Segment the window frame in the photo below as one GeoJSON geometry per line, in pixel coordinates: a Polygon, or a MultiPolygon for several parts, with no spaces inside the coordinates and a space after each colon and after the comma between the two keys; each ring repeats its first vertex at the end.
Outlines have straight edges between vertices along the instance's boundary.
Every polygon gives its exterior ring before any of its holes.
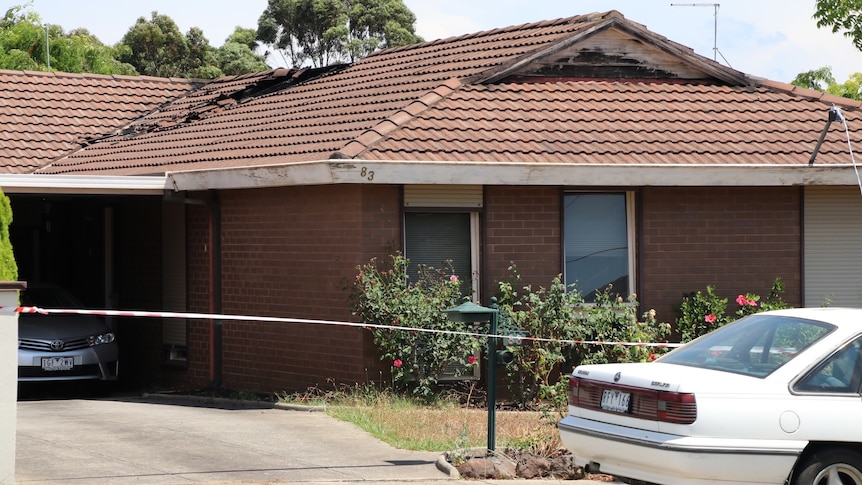
{"type": "MultiPolygon", "coordinates": [[[[636,203],[636,192],[631,190],[593,190],[565,189],[561,198],[561,212],[560,216],[561,226],[561,259],[563,280],[567,287],[571,284],[568,279],[566,259],[566,245],[565,202],[566,196],[580,194],[620,194],[624,195],[626,222],[627,263],[628,273],[627,283],[629,294],[636,294],[637,269],[636,258],[637,249],[636,203]]],[[[579,291],[583,289],[576,287],[579,291]]]]}
{"type": "Polygon", "coordinates": [[[480,281],[481,275],[479,268],[480,246],[480,212],[468,208],[462,209],[436,209],[428,207],[415,207],[407,208],[405,207],[402,213],[402,246],[404,255],[408,260],[410,259],[409,248],[407,242],[408,237],[407,232],[407,215],[411,213],[432,213],[467,214],[469,219],[470,257],[470,277],[471,286],[469,290],[472,300],[477,303],[481,301],[480,291],[481,287],[480,281]]]}

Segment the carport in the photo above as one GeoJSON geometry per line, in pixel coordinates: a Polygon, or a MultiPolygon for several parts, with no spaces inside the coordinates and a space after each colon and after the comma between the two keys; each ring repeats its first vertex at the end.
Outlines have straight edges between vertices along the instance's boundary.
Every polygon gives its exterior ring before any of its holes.
{"type": "MultiPolygon", "coordinates": [[[[0,176],[0,185],[10,199],[13,211],[10,235],[19,269],[19,280],[31,283],[53,283],[67,288],[89,308],[100,309],[185,310],[185,203],[168,189],[165,176],[82,176],[11,174],[0,176]]],[[[127,389],[138,389],[159,382],[162,373],[185,366],[186,339],[185,322],[176,320],[115,319],[110,322],[118,336],[121,348],[120,385],[127,389]]]]}

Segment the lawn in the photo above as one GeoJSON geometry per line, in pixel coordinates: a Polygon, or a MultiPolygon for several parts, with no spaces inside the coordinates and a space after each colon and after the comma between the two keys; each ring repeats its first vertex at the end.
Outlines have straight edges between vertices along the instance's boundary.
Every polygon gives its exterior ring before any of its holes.
{"type": "MultiPolygon", "coordinates": [[[[283,402],[323,405],[327,414],[341,420],[352,423],[393,446],[401,449],[435,451],[449,451],[487,446],[488,432],[487,428],[488,412],[486,408],[465,405],[453,396],[439,397],[430,402],[385,391],[362,387],[357,387],[310,397],[306,394],[281,397],[283,402]]],[[[551,452],[560,447],[559,435],[556,425],[559,416],[554,412],[496,410],[495,415],[495,425],[496,446],[531,450],[537,452],[551,452]]]]}

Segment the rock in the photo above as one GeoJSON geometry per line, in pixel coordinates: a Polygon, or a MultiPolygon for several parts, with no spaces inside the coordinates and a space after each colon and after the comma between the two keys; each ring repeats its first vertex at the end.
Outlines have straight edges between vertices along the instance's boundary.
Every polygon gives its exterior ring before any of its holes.
{"type": "Polygon", "coordinates": [[[545,457],[533,455],[522,455],[518,461],[516,469],[518,476],[529,479],[548,477],[551,467],[550,461],[545,457]]]}
{"type": "Polygon", "coordinates": [[[510,479],[514,478],[531,479],[550,478],[560,480],[579,480],[585,478],[586,474],[582,468],[575,465],[573,456],[567,452],[561,452],[553,453],[549,456],[535,454],[527,451],[509,449],[503,454],[491,454],[487,456],[475,456],[468,459],[456,467],[462,478],[469,479],[510,479]]]}
{"type": "Polygon", "coordinates": [[[568,454],[563,455],[558,455],[552,458],[551,462],[550,477],[562,480],[579,480],[585,478],[586,474],[582,468],[574,464],[574,456],[568,454]]]}
{"type": "Polygon", "coordinates": [[[493,462],[484,458],[471,458],[456,467],[463,478],[474,479],[497,479],[497,468],[493,462]]]}

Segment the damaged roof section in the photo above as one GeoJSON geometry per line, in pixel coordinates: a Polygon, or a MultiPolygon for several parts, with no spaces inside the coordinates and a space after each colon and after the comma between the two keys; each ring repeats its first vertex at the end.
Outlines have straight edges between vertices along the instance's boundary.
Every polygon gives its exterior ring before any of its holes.
{"type": "Polygon", "coordinates": [[[238,105],[287,89],[311,79],[343,69],[346,65],[334,65],[323,68],[307,69],[294,69],[280,68],[268,71],[222,78],[215,80],[179,99],[174,100],[150,115],[134,122],[113,133],[83,140],[82,145],[87,145],[117,137],[124,139],[130,139],[142,134],[171,130],[180,126],[189,125],[234,108],[238,105]]]}

